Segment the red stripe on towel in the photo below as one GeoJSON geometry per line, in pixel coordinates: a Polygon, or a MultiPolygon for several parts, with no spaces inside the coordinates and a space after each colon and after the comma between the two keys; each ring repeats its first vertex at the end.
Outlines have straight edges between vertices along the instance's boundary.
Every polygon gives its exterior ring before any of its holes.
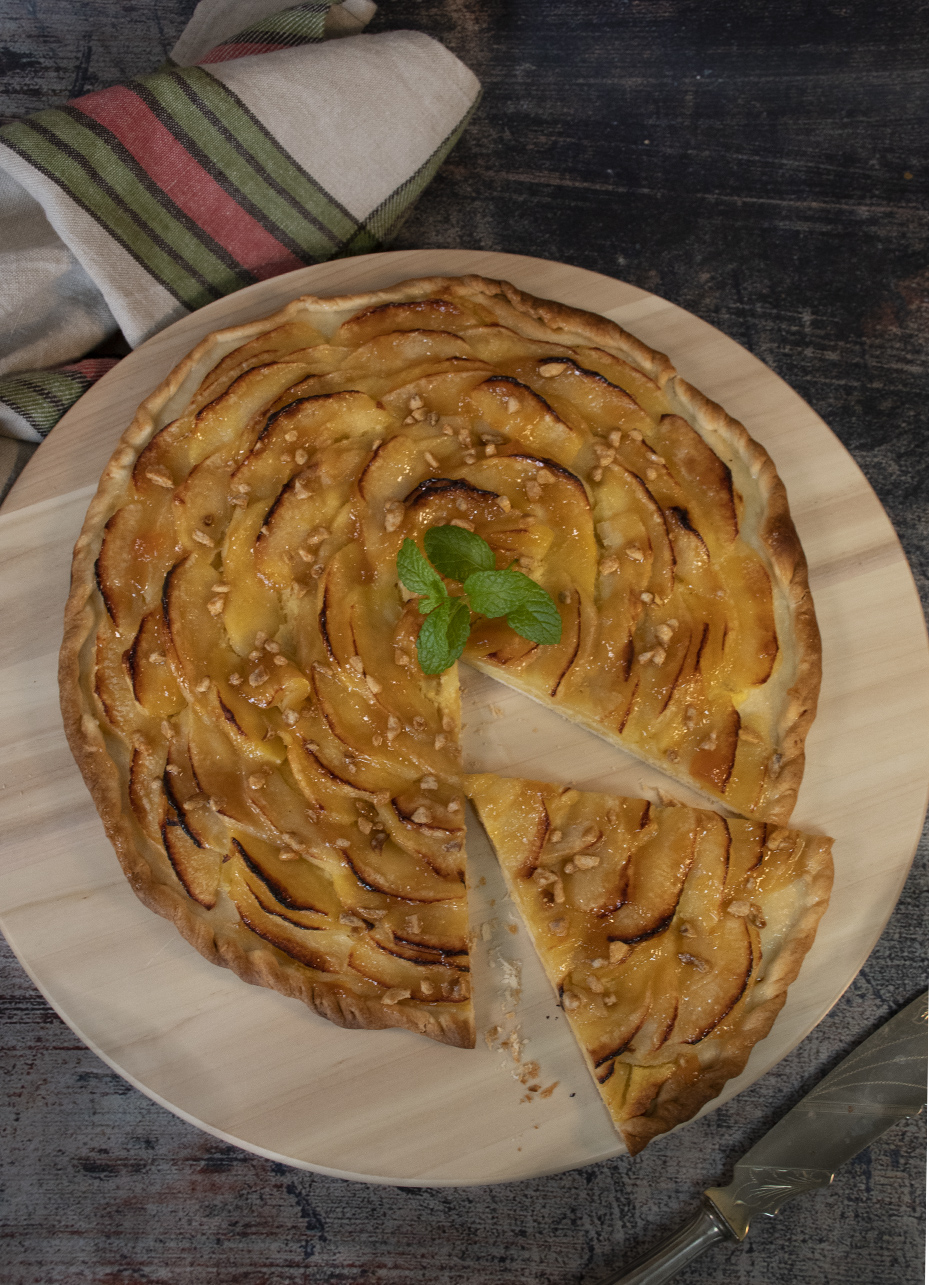
{"type": "Polygon", "coordinates": [[[68,373],[75,372],[94,382],[100,378],[111,369],[118,364],[120,358],[87,358],[55,368],[62,373],[68,373]]]}
{"type": "Polygon", "coordinates": [[[147,106],[126,86],[117,87],[89,94],[73,101],[70,106],[89,116],[110,131],[172,202],[260,281],[306,265],[233,199],[185,149],[147,106]]]}
{"type": "Polygon", "coordinates": [[[198,65],[202,66],[231,60],[241,57],[272,52],[281,49],[294,47],[288,43],[251,42],[245,43],[233,43],[217,45],[209,53],[199,60],[198,65]]]}

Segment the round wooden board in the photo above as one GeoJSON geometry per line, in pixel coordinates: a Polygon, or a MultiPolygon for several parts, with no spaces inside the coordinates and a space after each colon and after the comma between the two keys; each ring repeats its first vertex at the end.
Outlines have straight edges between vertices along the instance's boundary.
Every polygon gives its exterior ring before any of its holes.
{"type": "MultiPolygon", "coordinates": [[[[407,1033],[343,1031],[276,993],[249,987],[206,961],[133,897],[62,737],[55,668],[72,547],[103,466],[138,404],[205,333],[271,313],[297,295],[362,292],[418,275],[475,273],[509,279],[526,291],[605,314],[671,357],[683,375],[736,416],[770,452],[785,483],[806,554],[825,648],[823,689],[794,824],[835,838],[836,882],[830,909],[778,1022],[715,1105],[745,1088],[789,1052],[829,1009],[859,970],[894,907],[921,830],[929,779],[929,651],[915,586],[890,522],[855,463],[814,412],[761,362],[701,320],[630,285],[568,266],[519,256],[465,251],[412,251],[339,260],[269,280],[202,309],[145,343],[85,396],[38,451],[0,512],[0,594],[4,623],[0,661],[0,923],[22,963],[59,1014],[95,1052],[147,1095],[202,1128],[258,1154],[332,1175],[403,1185],[465,1185],[537,1176],[598,1161],[623,1151],[505,890],[479,826],[471,818],[468,849],[473,890],[475,961],[479,1040],[473,1052],[448,1048],[407,1033]],[[481,1035],[495,1024],[526,1043],[489,1048],[481,1035]],[[553,1089],[528,1100],[527,1080],[553,1089]],[[507,987],[520,972],[520,995],[507,987]]],[[[685,792],[648,768],[489,679],[464,670],[467,766],[633,794],[663,786],[680,798],[685,792]]]]}

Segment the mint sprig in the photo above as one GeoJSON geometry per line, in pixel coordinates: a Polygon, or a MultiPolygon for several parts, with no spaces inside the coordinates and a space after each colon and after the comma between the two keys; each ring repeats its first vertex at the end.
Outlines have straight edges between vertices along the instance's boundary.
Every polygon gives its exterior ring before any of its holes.
{"type": "Polygon", "coordinates": [[[430,675],[443,672],[461,656],[470,631],[471,612],[489,618],[504,617],[515,632],[531,641],[548,645],[560,642],[562,630],[560,614],[551,596],[529,577],[514,569],[496,569],[494,552],[480,536],[462,527],[447,525],[430,528],[425,534],[424,541],[428,561],[411,538],[405,538],[396,562],[401,584],[420,597],[419,611],[426,616],[417,639],[417,651],[421,669],[430,675]],[[463,596],[449,596],[442,576],[462,583],[463,596]]]}

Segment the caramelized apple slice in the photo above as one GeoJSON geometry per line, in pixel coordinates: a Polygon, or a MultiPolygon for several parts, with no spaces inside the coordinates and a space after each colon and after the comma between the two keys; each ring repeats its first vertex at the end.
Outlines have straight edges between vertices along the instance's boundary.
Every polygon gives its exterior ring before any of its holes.
{"type": "Polygon", "coordinates": [[[127,674],[122,655],[118,648],[119,636],[110,621],[101,622],[96,642],[96,657],[93,679],[93,688],[99,707],[110,726],[114,728],[133,729],[142,721],[127,674]]]}
{"type": "Polygon", "coordinates": [[[493,368],[473,359],[455,358],[439,364],[424,365],[396,377],[392,381],[380,380],[379,398],[407,428],[407,419],[417,411],[425,411],[424,420],[432,413],[445,418],[445,426],[463,416],[465,426],[470,428],[474,412],[468,401],[470,392],[493,372],[493,368]]]}
{"type": "Polygon", "coordinates": [[[144,616],[132,645],[124,655],[124,663],[135,698],[152,717],[163,719],[179,713],[186,703],[168,662],[163,613],[157,609],[144,616]]]}
{"type": "Polygon", "coordinates": [[[577,354],[583,364],[590,369],[606,376],[611,383],[627,391],[655,422],[670,409],[666,399],[655,380],[623,359],[600,348],[577,346],[577,354]]]}
{"type": "Polygon", "coordinates": [[[326,342],[324,336],[306,320],[295,320],[276,327],[235,349],[225,357],[209,372],[192,400],[192,405],[198,408],[215,399],[228,388],[235,378],[254,365],[269,364],[300,350],[308,349],[326,342]]]}
{"type": "MultiPolygon", "coordinates": [[[[408,433],[398,433],[379,446],[374,452],[359,475],[358,482],[359,491],[369,511],[372,528],[384,524],[386,505],[400,501],[428,476],[436,471],[436,467],[429,464],[425,456],[438,446],[443,456],[447,454],[446,439],[422,441],[408,433]]],[[[441,461],[438,456],[433,457],[441,470],[441,461]]]]}
{"type": "Polygon", "coordinates": [[[216,905],[223,859],[220,854],[200,844],[175,816],[170,808],[162,829],[162,839],[165,850],[176,875],[190,897],[207,910],[216,905]]]}
{"type": "Polygon", "coordinates": [[[165,816],[166,800],[161,784],[166,763],[166,753],[164,747],[156,747],[144,736],[136,734],[131,745],[127,784],[127,792],[130,807],[143,832],[157,848],[161,843],[161,827],[165,816]]]}
{"type": "Polygon", "coordinates": [[[607,553],[601,564],[601,572],[618,576],[641,596],[641,592],[650,592],[659,603],[667,602],[673,592],[676,561],[665,514],[656,502],[642,479],[620,465],[607,471],[597,492],[594,518],[598,535],[607,553]]]}
{"type": "MultiPolygon", "coordinates": [[[[261,633],[268,637],[276,636],[283,621],[280,601],[272,586],[266,583],[257,570],[253,554],[266,515],[261,505],[235,512],[230,522],[222,549],[220,573],[213,578],[227,586],[221,610],[222,627],[233,650],[245,658],[253,649],[256,636],[261,633]]],[[[206,611],[210,600],[204,576],[198,588],[206,611]]]]}
{"type": "Polygon", "coordinates": [[[172,508],[177,543],[189,552],[199,547],[217,547],[222,541],[222,536],[233,510],[230,504],[230,477],[233,465],[226,459],[213,455],[196,466],[181,485],[175,490],[172,508]]]}
{"type": "Polygon", "coordinates": [[[242,855],[247,851],[241,846],[223,868],[223,888],[235,906],[243,923],[266,942],[305,967],[324,974],[344,974],[347,970],[348,944],[345,933],[302,922],[293,916],[274,909],[249,883],[247,877],[248,868],[242,855]]]}
{"type": "Polygon", "coordinates": [[[608,941],[632,945],[652,939],[667,930],[676,913],[686,878],[693,864],[696,838],[694,817],[689,809],[671,809],[659,823],[658,832],[653,841],[638,848],[624,870],[623,886],[617,889],[619,905],[605,906],[596,911],[606,927],[608,941]]]}
{"type": "Polygon", "coordinates": [[[444,878],[420,855],[405,849],[385,837],[387,833],[374,831],[372,836],[377,842],[375,847],[358,840],[344,851],[344,860],[350,867],[362,888],[414,903],[445,902],[464,901],[465,889],[460,875],[444,878]]]}
{"type": "Polygon", "coordinates": [[[469,359],[473,355],[467,343],[457,336],[445,330],[420,328],[413,330],[393,330],[374,336],[354,349],[350,365],[359,370],[373,369],[386,379],[398,372],[406,372],[420,364],[442,362],[457,358],[469,359]]]}
{"type": "Polygon", "coordinates": [[[746,919],[728,915],[720,918],[713,933],[686,944],[693,946],[693,950],[679,953],[685,955],[677,1014],[671,1038],[685,1045],[697,1045],[704,1041],[726,1020],[735,1017],[733,1011],[746,994],[756,966],[756,961],[752,929],[746,919]]]}
{"type": "MultiPolygon", "coordinates": [[[[269,829],[263,822],[260,812],[252,807],[248,777],[257,775],[265,783],[265,775],[273,769],[275,761],[267,757],[247,756],[244,746],[241,753],[235,740],[225,729],[226,720],[215,712],[208,700],[199,712],[187,718],[187,744],[193,771],[210,808],[218,814],[260,833],[270,841],[276,837],[274,829],[269,829]]],[[[284,753],[281,742],[277,741],[278,753],[284,753]]]]}
{"type": "Polygon", "coordinates": [[[105,526],[100,550],[95,563],[95,578],[106,612],[120,632],[135,631],[144,612],[157,600],[165,573],[177,558],[173,528],[164,518],[170,514],[169,501],[165,488],[157,487],[154,495],[143,501],[127,503],[112,516],[105,526]]]}
{"type": "Polygon", "coordinates": [[[726,667],[725,680],[726,687],[741,694],[766,682],[773,670],[779,650],[770,577],[764,566],[756,559],[733,551],[726,560],[725,573],[720,577],[729,588],[725,601],[726,622],[727,626],[724,655],[726,667]]]}
{"type": "Polygon", "coordinates": [[[491,428],[509,437],[515,437],[533,453],[550,458],[568,468],[583,444],[583,433],[559,416],[544,398],[516,380],[504,377],[487,379],[471,391],[470,400],[476,412],[491,428]]]}
{"type": "Polygon", "coordinates": [[[249,369],[235,379],[219,398],[164,427],[140,454],[134,474],[140,485],[151,472],[162,473],[173,479],[175,485],[184,480],[194,466],[230,443],[234,443],[233,452],[241,454],[256,439],[263,425],[262,412],[287,388],[298,382],[306,373],[307,367],[301,363],[274,362],[249,369]]]}
{"type": "Polygon", "coordinates": [[[593,431],[606,435],[612,431],[649,431],[653,423],[634,398],[611,382],[607,377],[593,370],[586,370],[574,358],[562,361],[546,358],[518,364],[514,369],[514,375],[542,396],[561,414],[577,413],[593,431]]]}
{"type": "Polygon", "coordinates": [[[369,937],[359,936],[352,949],[350,963],[353,970],[384,988],[406,990],[413,999],[423,1002],[463,1002],[470,994],[467,975],[438,961],[423,959],[411,959],[392,941],[379,942],[369,937]]]}
{"type": "Polygon", "coordinates": [[[302,858],[282,860],[280,850],[249,834],[232,829],[232,847],[236,856],[246,866],[245,881],[268,904],[273,903],[273,909],[304,917],[316,928],[333,927],[338,921],[342,908],[331,882],[319,866],[302,858]]]}
{"type": "Polygon", "coordinates": [[[467,342],[475,354],[485,361],[507,374],[513,374],[519,364],[525,365],[528,359],[558,361],[562,359],[570,359],[572,354],[570,349],[560,344],[535,338],[531,339],[506,326],[496,324],[471,328],[466,333],[467,342]]]}
{"type": "Polygon", "coordinates": [[[451,300],[436,298],[411,302],[379,305],[361,311],[343,323],[333,337],[333,342],[355,349],[380,335],[422,330],[458,332],[475,323],[472,313],[451,300]]]}
{"type": "Polygon", "coordinates": [[[686,489],[696,524],[705,539],[723,548],[737,539],[739,531],[731,474],[727,466],[709,447],[700,435],[679,416],[667,415],[661,419],[654,447],[661,454],[668,469],[686,489]]]}

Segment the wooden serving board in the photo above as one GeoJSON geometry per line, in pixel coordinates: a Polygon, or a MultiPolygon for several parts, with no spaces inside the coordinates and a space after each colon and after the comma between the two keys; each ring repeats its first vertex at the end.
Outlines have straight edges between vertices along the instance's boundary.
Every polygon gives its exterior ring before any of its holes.
{"type": "MultiPolygon", "coordinates": [[[[537,1176],[618,1155],[623,1150],[510,902],[479,825],[469,825],[478,1031],[499,1028],[496,1038],[469,1051],[447,1048],[408,1033],[343,1031],[277,993],[252,988],[201,958],[173,929],[138,903],[124,878],[64,740],[57,701],[56,666],[72,548],[98,477],[137,405],[204,334],[269,314],[300,293],[357,293],[420,275],[473,273],[507,278],[527,291],[605,314],[671,357],[683,375],[733,413],[770,452],[785,483],[806,554],[824,643],[824,683],[794,824],[835,837],[836,885],[821,931],[776,1025],[717,1103],[739,1092],[783,1057],[820,1020],[857,973],[894,907],[921,830],[929,779],[929,651],[915,587],[891,525],[856,464],[814,412],[762,363],[713,328],[667,302],[605,276],[527,257],[464,251],[413,251],[340,260],[272,279],[208,306],[148,341],[94,387],[62,421],[12,490],[0,517],[0,924],[27,971],[66,1022],[103,1059],[149,1096],[207,1131],[259,1154],[325,1173],[393,1184],[462,1185],[537,1176]],[[550,1092],[527,1094],[530,1081],[550,1092]]],[[[464,670],[467,767],[640,795],[660,785],[681,799],[686,792],[636,761],[491,680],[464,670]]]]}

